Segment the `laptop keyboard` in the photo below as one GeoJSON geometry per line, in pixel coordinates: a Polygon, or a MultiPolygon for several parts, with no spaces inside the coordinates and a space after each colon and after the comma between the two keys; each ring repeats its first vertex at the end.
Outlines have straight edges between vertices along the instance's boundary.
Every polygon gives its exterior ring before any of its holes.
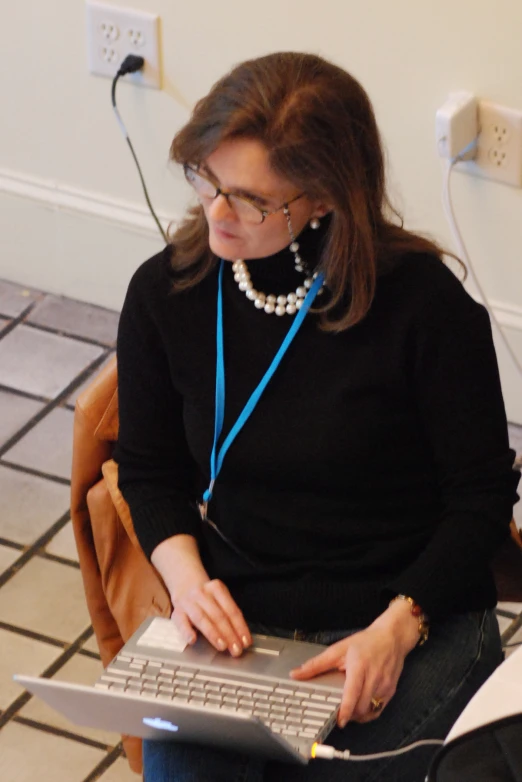
{"type": "Polygon", "coordinates": [[[145,649],[141,655],[119,654],[95,684],[96,688],[152,698],[178,705],[189,705],[231,714],[239,714],[258,717],[272,732],[288,736],[314,739],[319,735],[326,735],[333,728],[341,698],[337,691],[320,690],[304,684],[262,680],[255,677],[221,674],[212,669],[212,673],[194,666],[174,664],[148,659],[145,649]]]}

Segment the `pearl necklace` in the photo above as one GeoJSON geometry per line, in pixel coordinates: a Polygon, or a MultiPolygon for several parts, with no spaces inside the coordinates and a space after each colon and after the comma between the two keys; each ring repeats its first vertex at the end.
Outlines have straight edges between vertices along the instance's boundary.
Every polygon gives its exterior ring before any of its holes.
{"type": "MultiPolygon", "coordinates": [[[[314,280],[318,275],[317,271],[310,277],[305,278],[303,285],[297,287],[294,292],[283,295],[266,294],[255,289],[252,282],[246,263],[242,260],[238,260],[233,263],[234,278],[237,283],[240,290],[244,292],[249,300],[253,301],[256,308],[263,309],[265,313],[270,314],[274,313],[279,316],[286,314],[293,315],[300,309],[307,294],[312,285],[314,280]]],[[[318,295],[323,293],[324,288],[319,288],[318,295]]]]}

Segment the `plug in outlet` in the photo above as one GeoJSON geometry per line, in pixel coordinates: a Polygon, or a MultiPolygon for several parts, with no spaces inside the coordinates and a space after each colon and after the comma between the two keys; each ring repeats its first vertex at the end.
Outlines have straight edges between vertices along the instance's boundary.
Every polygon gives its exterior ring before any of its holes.
{"type": "MultiPolygon", "coordinates": [[[[477,99],[473,93],[464,91],[450,93],[445,103],[436,112],[436,140],[438,152],[440,156],[451,160],[462,154],[464,149],[469,148],[477,137],[478,132],[477,99]]],[[[471,148],[462,159],[472,159],[475,155],[475,149],[471,148]]]]}
{"type": "Polygon", "coordinates": [[[154,14],[116,7],[91,0],[87,0],[86,5],[88,56],[89,71],[94,74],[113,78],[125,57],[129,54],[136,54],[144,57],[145,63],[143,70],[125,77],[140,85],[157,88],[161,87],[159,36],[159,17],[154,14]]]}
{"type": "Polygon", "coordinates": [[[459,169],[473,175],[494,180],[517,187],[522,187],[522,111],[506,107],[486,101],[480,101],[478,108],[479,135],[476,154],[473,161],[458,164],[459,169]]]}

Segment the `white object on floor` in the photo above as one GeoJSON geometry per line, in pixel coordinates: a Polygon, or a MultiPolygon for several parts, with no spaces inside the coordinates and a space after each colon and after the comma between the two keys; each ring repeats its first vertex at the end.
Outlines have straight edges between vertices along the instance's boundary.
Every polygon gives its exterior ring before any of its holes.
{"type": "Polygon", "coordinates": [[[515,651],[503,662],[483,685],[471,700],[458,719],[446,738],[446,743],[476,728],[502,718],[522,712],[522,646],[515,651]]]}

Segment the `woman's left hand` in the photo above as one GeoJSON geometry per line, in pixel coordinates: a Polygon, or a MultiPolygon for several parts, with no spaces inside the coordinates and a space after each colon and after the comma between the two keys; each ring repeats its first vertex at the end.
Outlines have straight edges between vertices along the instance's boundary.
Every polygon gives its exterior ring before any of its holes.
{"type": "Polygon", "coordinates": [[[404,601],[396,601],[367,628],[331,645],[323,652],[291,672],[292,679],[307,680],[319,674],[336,669],[345,672],[346,676],[342,700],[338,715],[338,724],[342,729],[349,720],[365,723],[378,718],[395,693],[406,655],[416,646],[419,639],[418,619],[412,615],[409,604],[404,601]],[[382,702],[382,707],[372,710],[372,698],[376,704],[382,702]]]}

